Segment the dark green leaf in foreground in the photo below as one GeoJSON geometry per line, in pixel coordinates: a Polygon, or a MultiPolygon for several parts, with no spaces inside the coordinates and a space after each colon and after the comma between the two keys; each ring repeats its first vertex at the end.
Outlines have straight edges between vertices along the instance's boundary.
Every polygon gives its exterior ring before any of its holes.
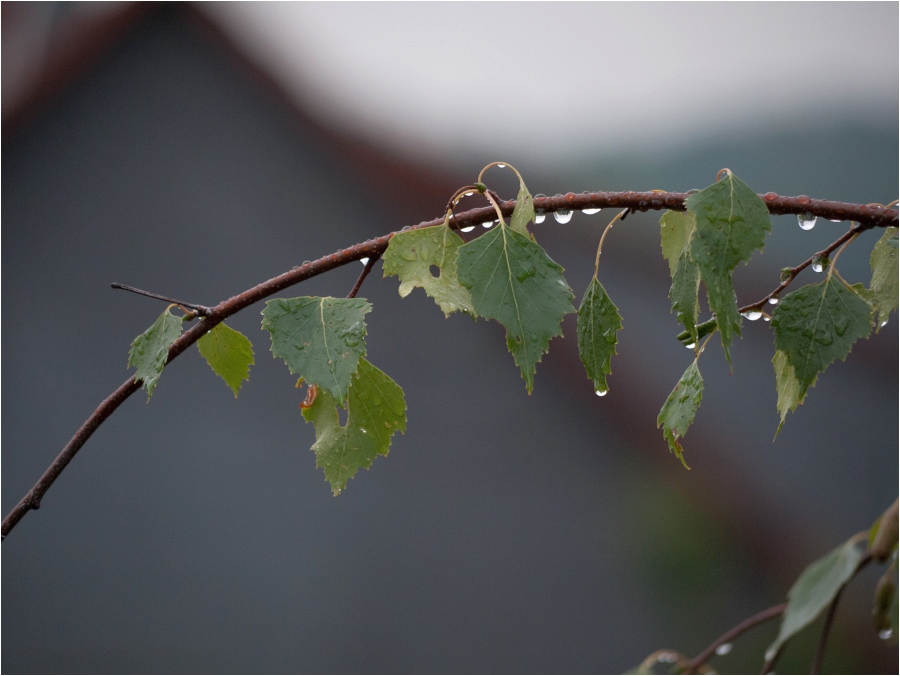
{"type": "Polygon", "coordinates": [[[755,249],[762,249],[766,236],[771,229],[767,206],[750,188],[730,172],[716,183],[698,193],[691,195],[686,201],[687,209],[695,215],[696,225],[690,244],[690,255],[697,265],[706,288],[710,309],[715,313],[726,358],[730,361],[729,349],[735,335],[741,335],[741,320],[732,283],[732,273],[739,263],[748,261],[755,249]]]}
{"type": "Polygon", "coordinates": [[[679,441],[686,433],[695,416],[701,402],[704,383],[695,359],[684,373],[664,404],[658,416],[657,427],[663,428],[665,438],[671,451],[676,455],[686,469],[690,469],[683,458],[683,449],[679,441]]]}
{"type": "Polygon", "coordinates": [[[684,251],[688,244],[695,225],[695,218],[692,212],[667,210],[660,219],[661,231],[661,245],[663,256],[669,262],[670,276],[674,278],[677,267],[684,251]]]}
{"type": "Polygon", "coordinates": [[[898,250],[896,244],[898,233],[898,227],[891,227],[886,229],[883,235],[874,246],[870,260],[872,275],[867,298],[877,312],[876,327],[876,332],[887,323],[890,313],[898,309],[898,250]]]}
{"type": "Polygon", "coordinates": [[[273,355],[282,358],[293,373],[329,392],[341,402],[345,401],[352,374],[356,371],[359,360],[366,352],[365,344],[366,326],[364,317],[372,308],[371,304],[360,298],[300,297],[291,299],[277,299],[268,301],[263,313],[262,327],[271,333],[273,355]]]}
{"type": "Polygon", "coordinates": [[[474,315],[470,293],[457,279],[457,251],[465,242],[445,224],[443,225],[401,232],[393,236],[383,257],[384,267],[384,276],[398,276],[401,282],[399,289],[400,296],[405,297],[416,287],[421,287],[439,306],[446,316],[455,311],[461,311],[474,315]],[[430,267],[435,265],[439,270],[439,276],[432,275],[430,267]]]}
{"type": "Polygon", "coordinates": [[[699,315],[699,303],[698,298],[700,278],[699,269],[690,257],[689,252],[685,249],[680,258],[673,276],[673,282],[669,292],[669,296],[672,302],[672,310],[676,315],[677,320],[684,325],[685,329],[691,336],[691,341],[696,345],[699,339],[696,323],[699,315]]]}
{"type": "Polygon", "coordinates": [[[515,207],[510,220],[510,226],[513,230],[526,237],[533,239],[533,237],[527,228],[528,223],[534,221],[535,213],[532,196],[523,182],[520,177],[520,188],[518,193],[515,207]]]}
{"type": "Polygon", "coordinates": [[[573,294],[562,274],[563,269],[549,258],[539,245],[505,225],[501,225],[461,247],[458,254],[458,272],[460,282],[471,291],[474,309],[477,315],[498,320],[507,329],[507,344],[525,380],[528,392],[532,391],[536,364],[547,349],[551,338],[562,335],[561,324],[563,317],[574,310],[572,304],[573,294]]]}
{"type": "Polygon", "coordinates": [[[606,376],[611,373],[610,364],[611,357],[616,354],[617,333],[622,327],[622,318],[604,288],[595,276],[588,287],[578,310],[577,331],[579,352],[581,359],[598,395],[605,394],[608,390],[606,376]]]}
{"type": "Polygon", "coordinates": [[[249,366],[255,363],[251,341],[246,336],[221,322],[198,340],[197,345],[200,352],[214,372],[221,377],[232,390],[236,399],[243,380],[249,380],[249,366]]]}
{"type": "Polygon", "coordinates": [[[181,335],[183,323],[182,319],[171,314],[168,307],[157,319],[149,329],[135,339],[132,343],[129,355],[128,366],[136,367],[135,380],[142,383],[148,394],[148,400],[152,395],[168,357],[168,350],[171,344],[181,335]]]}
{"type": "Polygon", "coordinates": [[[795,398],[798,403],[802,401],[809,387],[813,385],[818,374],[824,371],[836,359],[845,359],[857,339],[868,337],[871,329],[871,309],[868,303],[835,276],[831,275],[819,285],[807,285],[782,298],[772,314],[771,324],[775,331],[775,347],[786,354],[788,362],[793,368],[800,389],[795,398]]]}
{"type": "Polygon", "coordinates": [[[406,428],[406,405],[402,389],[389,377],[362,357],[357,371],[353,376],[347,399],[347,418],[345,426],[340,424],[338,413],[338,402],[329,392],[320,390],[311,406],[303,410],[304,418],[315,425],[316,441],[312,448],[316,455],[318,467],[322,468],[334,494],[339,494],[346,486],[347,481],[361,468],[369,468],[377,455],[387,455],[392,435],[397,431],[404,432],[406,428]]]}
{"type": "Polygon", "coordinates": [[[831,603],[842,588],[852,577],[862,557],[862,553],[857,538],[853,538],[806,568],[788,593],[788,606],[784,613],[780,630],[777,638],[766,651],[766,660],[771,659],[790,638],[817,619],[822,612],[831,603]]]}

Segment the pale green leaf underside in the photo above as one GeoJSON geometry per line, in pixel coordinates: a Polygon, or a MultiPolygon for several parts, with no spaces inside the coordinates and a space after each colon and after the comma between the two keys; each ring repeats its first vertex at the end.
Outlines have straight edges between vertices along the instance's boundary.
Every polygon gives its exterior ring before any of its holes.
{"type": "Polygon", "coordinates": [[[669,297],[672,302],[672,310],[676,315],[677,320],[683,325],[692,338],[692,342],[696,344],[699,339],[696,325],[699,314],[699,303],[698,298],[700,279],[700,273],[696,264],[691,259],[688,251],[686,248],[682,253],[673,276],[673,282],[669,292],[669,297]]]}
{"type": "Polygon", "coordinates": [[[437,226],[402,232],[393,236],[383,257],[384,276],[398,276],[401,282],[399,289],[400,297],[405,297],[416,287],[422,287],[427,295],[434,299],[446,316],[455,311],[461,311],[474,315],[470,293],[457,279],[457,254],[464,241],[445,224],[437,226]],[[439,277],[433,276],[430,270],[431,265],[440,269],[439,277]]]}
{"type": "Polygon", "coordinates": [[[387,455],[393,433],[406,431],[406,405],[402,389],[389,377],[364,358],[360,358],[358,372],[353,375],[346,406],[347,414],[346,424],[341,426],[338,414],[338,401],[326,391],[320,391],[311,407],[303,410],[304,419],[313,423],[316,431],[316,441],[312,448],[316,455],[317,467],[322,468],[334,494],[339,494],[360,468],[369,468],[377,455],[387,455]]]}
{"type": "Polygon", "coordinates": [[[658,416],[657,427],[663,427],[664,436],[670,449],[678,458],[685,468],[689,469],[683,456],[683,449],[679,440],[685,435],[696,414],[701,402],[704,383],[695,359],[686,370],[665,402],[658,416]]]}
{"type": "Polygon", "coordinates": [[[168,350],[171,344],[182,334],[183,320],[173,315],[166,309],[149,328],[132,342],[129,354],[128,366],[136,367],[135,380],[142,383],[148,394],[148,400],[152,395],[168,357],[168,350]]]}
{"type": "Polygon", "coordinates": [[[610,362],[612,356],[616,354],[617,333],[622,327],[622,319],[606,291],[596,278],[593,278],[586,291],[578,311],[577,330],[579,353],[588,375],[593,382],[595,391],[603,393],[608,391],[606,376],[611,373],[610,362]]]}
{"type": "Polygon", "coordinates": [[[366,352],[365,344],[366,328],[364,317],[373,308],[366,300],[357,298],[300,297],[289,299],[277,299],[268,301],[263,313],[262,327],[271,333],[273,355],[284,360],[292,373],[329,392],[340,402],[345,401],[352,374],[356,372],[359,360],[366,352]]]}
{"type": "Polygon", "coordinates": [[[549,258],[539,245],[503,224],[460,248],[458,255],[458,272],[460,282],[471,291],[474,309],[478,315],[499,321],[507,330],[507,344],[526,382],[527,391],[531,392],[536,364],[547,350],[551,338],[562,335],[561,324],[564,315],[576,311],[572,305],[573,294],[562,274],[563,269],[549,258]]]}
{"type": "Polygon", "coordinates": [[[788,606],[784,613],[780,630],[778,636],[766,652],[767,659],[771,658],[790,638],[813,622],[832,601],[844,585],[853,575],[862,557],[862,553],[855,540],[851,539],[806,568],[792,587],[788,594],[788,606]]]}
{"type": "MultiPolygon", "coordinates": [[[[795,411],[798,406],[803,403],[806,393],[801,393],[801,385],[795,375],[794,368],[790,364],[786,353],[777,349],[772,360],[776,378],[777,408],[780,417],[780,421],[776,433],[776,438],[784,423],[787,413],[795,411]]],[[[816,385],[814,379],[810,386],[816,385]]]]}
{"type": "Polygon", "coordinates": [[[782,298],[772,314],[771,324],[775,332],[775,348],[785,353],[799,385],[797,400],[801,401],[819,373],[837,359],[845,359],[857,339],[868,337],[871,329],[871,309],[868,303],[847,287],[833,275],[820,284],[805,286],[782,298]]]}
{"type": "Polygon", "coordinates": [[[518,193],[515,207],[510,220],[510,227],[515,231],[530,239],[534,239],[527,227],[528,223],[534,220],[535,214],[532,196],[523,182],[520,181],[520,188],[518,193]]]}
{"type": "Polygon", "coordinates": [[[695,225],[695,217],[691,212],[667,210],[660,219],[661,246],[663,255],[668,262],[670,271],[670,275],[673,279],[684,249],[688,244],[695,225]]]}
{"type": "Polygon", "coordinates": [[[249,367],[254,364],[254,356],[251,342],[246,336],[221,322],[198,340],[197,345],[200,352],[214,372],[221,377],[232,390],[236,399],[243,380],[249,380],[249,367]]]}
{"type": "Polygon", "coordinates": [[[886,229],[883,235],[874,246],[870,260],[872,276],[869,288],[868,299],[877,312],[876,331],[880,330],[881,326],[887,323],[890,313],[898,309],[898,250],[896,244],[892,245],[889,242],[898,236],[898,227],[891,227],[886,229]]]}
{"type": "Polygon", "coordinates": [[[741,320],[732,283],[732,273],[739,263],[748,261],[755,250],[762,248],[771,226],[766,205],[751,189],[733,174],[728,174],[719,181],[700,192],[690,196],[686,201],[687,209],[695,215],[696,225],[690,244],[690,256],[697,264],[706,289],[710,308],[715,314],[726,358],[730,361],[729,349],[735,335],[741,335],[741,320]]]}

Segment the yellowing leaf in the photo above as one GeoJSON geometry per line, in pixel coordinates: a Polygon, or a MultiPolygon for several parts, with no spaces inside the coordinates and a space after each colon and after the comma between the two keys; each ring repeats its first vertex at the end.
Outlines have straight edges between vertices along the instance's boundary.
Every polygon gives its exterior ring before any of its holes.
{"type": "Polygon", "coordinates": [[[364,358],[360,358],[358,372],[353,375],[346,403],[347,417],[345,426],[340,424],[338,413],[339,402],[327,391],[320,390],[311,406],[303,410],[304,418],[315,425],[316,441],[312,448],[316,455],[318,467],[322,468],[334,494],[339,494],[346,486],[347,481],[361,468],[369,468],[377,455],[387,455],[393,433],[406,430],[406,405],[402,389],[390,378],[364,358]]]}
{"type": "MultiPolygon", "coordinates": [[[[805,392],[801,393],[801,385],[795,376],[794,369],[790,364],[786,353],[777,349],[772,361],[776,376],[777,408],[780,418],[780,422],[776,431],[776,438],[784,423],[787,413],[795,410],[805,399],[805,392]]],[[[816,384],[814,379],[811,385],[816,384]]]]}
{"type": "Polygon", "coordinates": [[[754,250],[762,248],[771,226],[766,205],[750,188],[730,172],[718,182],[686,199],[687,209],[695,215],[696,225],[690,244],[690,255],[699,268],[706,289],[710,308],[715,314],[725,354],[730,364],[729,349],[735,335],[741,336],[741,320],[732,283],[732,273],[739,263],[749,261],[754,250]]]}
{"type": "Polygon", "coordinates": [[[416,287],[421,287],[439,306],[446,316],[455,311],[461,311],[474,315],[470,293],[457,279],[457,254],[464,241],[445,224],[443,225],[401,232],[393,236],[383,257],[385,277],[395,275],[402,281],[399,288],[400,297],[405,297],[416,287]],[[439,268],[439,274],[435,277],[431,271],[431,265],[439,268]]]}
{"type": "Polygon", "coordinates": [[[661,247],[664,258],[669,262],[670,276],[674,277],[683,252],[689,241],[695,226],[695,217],[691,212],[666,210],[660,219],[661,231],[661,247]]]}
{"type": "Polygon", "coordinates": [[[254,362],[252,344],[246,336],[221,322],[198,340],[197,345],[200,352],[214,372],[221,377],[232,390],[236,399],[243,380],[249,380],[249,368],[254,362]]]}
{"type": "Polygon", "coordinates": [[[149,329],[137,337],[132,343],[129,355],[128,366],[136,367],[135,380],[142,383],[148,394],[148,400],[152,395],[168,357],[168,350],[170,346],[182,333],[183,322],[181,318],[174,316],[167,308],[157,319],[149,329]]]}
{"type": "Polygon", "coordinates": [[[268,301],[263,313],[262,327],[271,333],[273,355],[284,360],[292,373],[300,375],[307,382],[327,391],[343,402],[346,398],[352,374],[357,370],[359,359],[366,353],[365,342],[366,328],[364,317],[373,307],[361,298],[299,297],[291,299],[277,299],[268,301]]]}
{"type": "Polygon", "coordinates": [[[685,435],[695,416],[701,402],[703,389],[703,380],[695,359],[684,373],[664,404],[658,416],[657,427],[663,427],[664,436],[671,450],[681,462],[686,469],[690,469],[683,457],[683,450],[679,439],[685,435]]]}
{"type": "Polygon", "coordinates": [[[562,335],[561,324],[563,317],[574,310],[571,300],[575,297],[562,275],[563,269],[549,258],[543,249],[536,243],[505,225],[497,227],[460,248],[458,254],[458,272],[460,282],[471,291],[474,309],[478,315],[499,321],[507,330],[507,345],[526,382],[528,393],[532,391],[536,364],[547,350],[551,337],[562,335]]]}

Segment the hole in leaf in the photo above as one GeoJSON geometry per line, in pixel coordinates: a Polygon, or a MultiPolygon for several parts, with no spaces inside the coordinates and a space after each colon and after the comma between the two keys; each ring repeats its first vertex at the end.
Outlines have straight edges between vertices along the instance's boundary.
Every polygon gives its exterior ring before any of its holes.
{"type": "Polygon", "coordinates": [[[338,413],[339,423],[341,427],[346,427],[348,415],[348,411],[343,408],[339,407],[337,408],[338,413]]]}
{"type": "Polygon", "coordinates": [[[431,265],[429,269],[430,272],[433,277],[438,278],[440,275],[441,271],[439,267],[435,265],[431,265]]]}

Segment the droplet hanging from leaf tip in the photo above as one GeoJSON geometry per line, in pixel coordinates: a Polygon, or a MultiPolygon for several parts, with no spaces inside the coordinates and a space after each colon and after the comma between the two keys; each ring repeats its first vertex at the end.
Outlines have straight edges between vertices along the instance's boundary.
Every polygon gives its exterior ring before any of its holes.
{"type": "Polygon", "coordinates": [[[599,397],[602,397],[607,395],[609,390],[607,389],[599,389],[595,390],[595,395],[599,397]]]}
{"type": "Polygon", "coordinates": [[[810,230],[816,225],[817,217],[807,212],[803,212],[798,214],[797,213],[797,218],[799,227],[804,230],[810,230]]]}

